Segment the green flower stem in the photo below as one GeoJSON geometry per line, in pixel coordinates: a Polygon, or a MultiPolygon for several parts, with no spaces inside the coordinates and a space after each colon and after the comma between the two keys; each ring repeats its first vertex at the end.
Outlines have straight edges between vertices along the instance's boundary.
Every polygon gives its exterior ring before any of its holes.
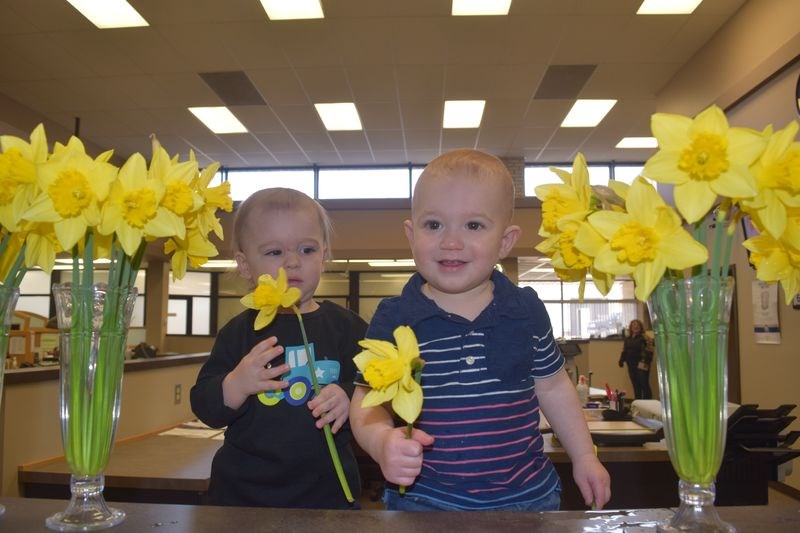
{"type": "Polygon", "coordinates": [[[709,273],[692,278],[691,292],[678,290],[667,280],[659,284],[654,295],[657,320],[653,321],[657,331],[656,339],[658,346],[662,398],[666,415],[670,458],[680,479],[688,482],[706,485],[714,480],[722,459],[725,426],[720,421],[724,401],[724,363],[719,352],[727,339],[724,316],[726,278],[721,279],[709,273]],[[686,307],[691,296],[691,308],[686,307]]]}
{"type": "MultiPolygon", "coordinates": [[[[421,382],[421,367],[417,365],[414,369],[414,378],[418,386],[421,382]]],[[[405,431],[405,435],[406,439],[411,439],[413,432],[413,423],[407,423],[405,431]]],[[[400,484],[399,489],[399,494],[404,496],[406,487],[400,484]]]]}
{"type": "MultiPolygon", "coordinates": [[[[352,495],[346,478],[344,473],[329,423],[326,423],[323,428],[330,455],[339,481],[346,498],[349,503],[353,503],[354,499],[352,495]]],[[[292,308],[298,318],[312,381],[312,385],[315,395],[318,396],[320,392],[320,387],[316,375],[313,355],[312,355],[306,333],[302,316],[297,306],[293,304],[292,308]]]]}
{"type": "MultiPolygon", "coordinates": [[[[18,288],[27,270],[23,262],[24,261],[25,249],[26,244],[23,245],[17,254],[14,262],[6,276],[5,280],[3,280],[3,285],[7,287],[18,288]]],[[[9,234],[2,239],[2,244],[0,244],[0,256],[4,253],[11,235],[9,234]]]]}
{"type": "Polygon", "coordinates": [[[94,324],[94,299],[93,234],[87,232],[82,267],[78,261],[78,254],[73,252],[73,269],[71,294],[72,316],[69,326],[69,389],[68,406],[61,407],[69,413],[66,423],[65,454],[74,475],[95,475],[101,472],[108,462],[114,436],[118,405],[117,400],[118,389],[122,375],[125,336],[125,314],[130,288],[130,262],[117,242],[112,244],[109,279],[98,330],[94,324]],[[92,344],[96,342],[96,352],[92,352],[92,344]]]}

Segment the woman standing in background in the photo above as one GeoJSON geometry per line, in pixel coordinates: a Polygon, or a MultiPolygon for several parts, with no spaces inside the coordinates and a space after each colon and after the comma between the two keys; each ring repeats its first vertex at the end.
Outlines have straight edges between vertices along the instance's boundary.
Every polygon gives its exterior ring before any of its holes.
{"type": "Polygon", "coordinates": [[[624,342],[623,350],[618,363],[621,368],[627,362],[629,376],[633,386],[635,399],[652,399],[652,393],[649,381],[649,373],[653,355],[653,348],[644,335],[644,327],[642,321],[634,318],[630,323],[624,342]]]}

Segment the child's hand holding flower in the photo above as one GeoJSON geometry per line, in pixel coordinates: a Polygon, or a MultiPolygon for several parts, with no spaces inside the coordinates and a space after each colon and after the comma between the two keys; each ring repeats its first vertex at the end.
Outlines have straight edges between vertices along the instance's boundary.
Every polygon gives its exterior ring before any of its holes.
{"type": "Polygon", "coordinates": [[[371,388],[362,401],[362,407],[378,406],[391,401],[392,410],[407,423],[404,433],[397,428],[387,432],[383,440],[380,466],[385,479],[400,486],[400,494],[404,493],[405,486],[411,485],[420,473],[422,464],[422,447],[433,444],[433,438],[425,432],[413,428],[413,424],[419,416],[422,408],[423,394],[420,384],[421,372],[424,362],[419,356],[419,347],[413,330],[407,326],[398,326],[393,333],[397,347],[386,341],[366,339],[359,343],[365,350],[354,358],[354,362],[371,388]]]}
{"type": "Polygon", "coordinates": [[[307,403],[307,407],[312,411],[312,415],[317,419],[316,427],[322,429],[326,424],[330,424],[332,433],[335,435],[348,419],[349,415],[349,407],[350,401],[345,391],[338,384],[332,383],[322,388],[319,394],[317,395],[307,403]]]}

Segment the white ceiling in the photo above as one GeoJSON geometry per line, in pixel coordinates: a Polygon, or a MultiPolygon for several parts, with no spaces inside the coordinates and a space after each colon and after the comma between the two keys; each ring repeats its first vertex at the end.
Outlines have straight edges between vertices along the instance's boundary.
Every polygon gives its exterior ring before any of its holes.
{"type": "MultiPolygon", "coordinates": [[[[217,160],[229,167],[425,163],[446,149],[468,146],[531,162],[564,163],[581,150],[590,161],[644,161],[653,151],[614,149],[621,136],[649,136],[649,115],[658,108],[659,94],[737,11],[746,0],[705,0],[691,16],[635,16],[640,0],[513,0],[509,17],[450,17],[450,0],[322,0],[326,19],[309,21],[269,21],[257,0],[129,0],[152,26],[145,28],[98,30],[64,0],[0,0],[0,133],[26,134],[41,119],[71,132],[78,116],[81,137],[98,148],[113,148],[123,157],[137,151],[150,155],[149,134],[155,133],[168,151],[185,157],[193,148],[202,164],[217,160]],[[615,98],[620,100],[598,128],[558,128],[574,100],[533,98],[548,68],[553,65],[597,65],[578,95],[582,98],[615,98]],[[244,71],[260,93],[265,105],[231,107],[250,134],[213,135],[186,108],[223,104],[198,73],[244,71]],[[313,102],[355,101],[364,125],[364,132],[327,132],[312,106],[313,102]],[[441,125],[444,99],[486,99],[486,109],[480,129],[442,130],[441,125]]],[[[703,91],[703,79],[697,79],[696,90],[703,91]]],[[[708,104],[719,95],[708,94],[708,104]]]]}

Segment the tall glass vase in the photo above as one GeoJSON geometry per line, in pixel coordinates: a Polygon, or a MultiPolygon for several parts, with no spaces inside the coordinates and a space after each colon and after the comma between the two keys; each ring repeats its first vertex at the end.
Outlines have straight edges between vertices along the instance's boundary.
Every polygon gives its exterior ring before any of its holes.
{"type": "MultiPolygon", "coordinates": [[[[4,379],[4,373],[9,341],[9,332],[14,310],[19,294],[19,289],[5,286],[0,283],[0,400],[2,400],[4,379]]],[[[4,506],[0,505],[0,517],[6,512],[4,506]]]]}
{"type": "Polygon", "coordinates": [[[108,287],[104,284],[76,287],[68,283],[54,285],[53,290],[57,313],[61,370],[60,383],[61,394],[60,403],[61,432],[65,456],[71,470],[71,499],[65,511],[55,514],[46,520],[47,527],[59,531],[87,531],[111,527],[125,519],[125,512],[107,506],[103,496],[104,483],[103,472],[107,464],[113,443],[119,415],[122,379],[127,333],[137,289],[108,287]]]}
{"type": "Polygon", "coordinates": [[[655,332],[662,411],[666,441],[671,462],[679,478],[680,507],[669,523],[659,525],[658,530],[666,532],[688,531],[731,532],[735,528],[721,520],[714,506],[716,476],[721,464],[725,446],[727,413],[727,359],[730,312],[734,283],[733,278],[722,278],[709,275],[700,275],[679,280],[663,279],[652,293],[648,306],[655,332]]]}

